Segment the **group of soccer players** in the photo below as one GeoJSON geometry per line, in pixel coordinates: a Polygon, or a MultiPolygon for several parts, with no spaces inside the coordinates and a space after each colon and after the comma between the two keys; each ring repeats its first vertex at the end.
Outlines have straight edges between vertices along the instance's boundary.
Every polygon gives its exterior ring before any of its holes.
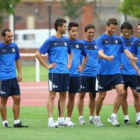
{"type": "MultiPolygon", "coordinates": [[[[95,27],[92,23],[85,26],[85,32],[86,36],[84,40],[80,40],[77,38],[78,32],[78,23],[74,22],[70,22],[68,25],[68,29],[69,37],[63,36],[66,32],[66,20],[62,19],[57,19],[54,24],[56,30],[56,34],[45,41],[43,45],[40,47],[36,53],[36,56],[42,65],[47,69],[49,69],[49,95],[47,107],[48,111],[48,127],[55,128],[60,126],[64,126],[73,127],[77,125],[71,120],[74,105],[74,101],[76,93],[78,93],[78,102],[79,124],[86,124],[83,116],[84,100],[85,95],[88,91],[89,95],[89,123],[93,123],[97,126],[103,126],[103,124],[100,117],[100,113],[104,99],[108,90],[115,88],[117,92],[116,98],[114,102],[113,109],[111,116],[108,118],[108,122],[115,126],[120,126],[120,125],[117,119],[117,113],[121,105],[123,109],[124,115],[124,124],[130,124],[130,120],[128,114],[127,93],[127,88],[131,87],[134,98],[134,104],[136,111],[136,124],[140,124],[140,113],[139,88],[140,84],[139,79],[140,72],[139,69],[140,65],[138,60],[140,56],[139,55],[139,47],[140,45],[139,40],[132,36],[133,30],[131,23],[125,22],[122,24],[120,29],[122,34],[121,37],[115,35],[115,31],[117,30],[118,24],[117,20],[114,18],[110,18],[107,22],[106,27],[106,31],[95,40],[94,39],[95,27]],[[58,106],[59,112],[57,121],[54,121],[53,116],[53,112],[54,100],[57,92],[59,92],[59,97],[58,106]],[[68,100],[67,107],[66,120],[64,115],[65,107],[65,100],[68,91],[68,100]],[[48,64],[44,61],[41,54],[48,54],[48,64]],[[95,102],[96,93],[98,92],[98,96],[95,102]]],[[[140,25],[137,26],[140,28],[140,25]]]]}
{"type": "MultiPolygon", "coordinates": [[[[68,29],[69,37],[64,36],[67,29],[66,19],[57,19],[54,24],[56,34],[47,39],[38,50],[35,55],[42,65],[47,69],[49,69],[48,80],[49,93],[47,105],[48,115],[48,128],[56,128],[61,126],[74,127],[77,125],[71,120],[76,92],[78,95],[78,103],[79,123],[82,125],[86,123],[84,117],[83,111],[84,107],[84,98],[86,93],[89,93],[89,123],[94,123],[95,126],[103,126],[100,116],[100,112],[103,104],[104,99],[108,90],[115,88],[118,93],[114,102],[112,114],[108,119],[108,122],[115,126],[120,126],[120,125],[117,119],[117,113],[121,105],[122,106],[124,117],[124,124],[130,124],[130,119],[128,114],[127,93],[128,86],[132,91],[134,99],[134,104],[136,111],[136,124],[140,124],[140,103],[139,99],[140,85],[140,64],[139,60],[140,56],[140,39],[132,36],[133,30],[131,23],[125,22],[121,25],[120,30],[122,35],[120,37],[114,34],[119,24],[115,18],[111,18],[107,21],[105,33],[101,34],[96,40],[94,39],[95,27],[92,23],[85,26],[85,39],[82,40],[78,39],[79,24],[75,22],[70,22],[68,25],[68,29]],[[53,118],[54,100],[57,92],[59,92],[58,109],[59,110],[58,119],[56,122],[53,118]],[[68,92],[67,112],[65,117],[65,110],[66,106],[65,102],[67,95],[68,92]],[[47,61],[44,61],[42,54],[47,54],[47,61]],[[96,100],[96,94],[98,95],[96,100]]],[[[20,92],[18,82],[22,80],[19,58],[20,58],[18,49],[15,43],[11,43],[12,39],[11,31],[7,29],[3,31],[3,35],[4,42],[0,44],[0,79],[1,83],[0,87],[1,107],[1,114],[3,122],[3,126],[10,129],[6,115],[6,104],[9,96],[13,97],[14,104],[13,108],[14,116],[14,127],[29,127],[23,125],[19,119],[20,99],[20,92]],[[16,80],[15,67],[15,63],[18,71],[18,81],[16,80]]],[[[138,32],[140,36],[140,25],[138,25],[138,32]]]]}

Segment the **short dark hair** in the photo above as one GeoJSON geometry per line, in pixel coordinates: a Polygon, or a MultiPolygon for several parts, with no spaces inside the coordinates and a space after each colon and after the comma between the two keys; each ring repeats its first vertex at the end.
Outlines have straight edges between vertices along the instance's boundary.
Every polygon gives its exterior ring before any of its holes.
{"type": "Polygon", "coordinates": [[[72,27],[78,27],[79,26],[78,23],[74,22],[70,22],[68,26],[68,31],[70,31],[72,27]]]}
{"type": "Polygon", "coordinates": [[[110,24],[118,25],[118,23],[117,19],[113,18],[109,18],[107,22],[108,27],[110,24]]]}
{"type": "Polygon", "coordinates": [[[93,24],[90,24],[86,25],[84,29],[85,31],[86,32],[88,31],[86,30],[93,28],[91,29],[95,29],[95,26],[93,24]]]}
{"type": "Polygon", "coordinates": [[[138,24],[139,26],[140,24],[140,23],[138,24]]]}
{"type": "Polygon", "coordinates": [[[5,37],[6,33],[7,32],[11,32],[11,30],[7,28],[5,29],[3,29],[1,33],[1,36],[5,37]]]}
{"type": "Polygon", "coordinates": [[[126,28],[126,29],[133,30],[133,27],[131,23],[129,22],[125,22],[121,25],[120,29],[121,31],[126,28]]]}
{"type": "Polygon", "coordinates": [[[58,26],[62,27],[61,26],[65,23],[66,23],[66,20],[61,18],[60,18],[56,20],[54,24],[54,25],[56,32],[58,30],[58,26]]]}

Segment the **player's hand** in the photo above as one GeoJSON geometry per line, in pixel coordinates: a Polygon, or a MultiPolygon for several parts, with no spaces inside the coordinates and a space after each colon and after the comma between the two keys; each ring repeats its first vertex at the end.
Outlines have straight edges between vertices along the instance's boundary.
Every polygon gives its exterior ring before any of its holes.
{"type": "Polygon", "coordinates": [[[132,59],[131,60],[135,62],[139,61],[138,60],[138,58],[136,57],[132,57],[132,59]]]}
{"type": "Polygon", "coordinates": [[[78,67],[78,71],[81,72],[83,71],[83,69],[81,65],[78,67]]]}
{"type": "Polygon", "coordinates": [[[19,82],[23,81],[22,80],[22,76],[20,75],[18,75],[17,80],[19,82]]]}
{"type": "Polygon", "coordinates": [[[67,68],[70,69],[71,68],[71,64],[67,64],[67,68]]]}
{"type": "Polygon", "coordinates": [[[56,67],[56,63],[52,63],[48,65],[47,68],[48,69],[50,69],[56,67]]]}
{"type": "Polygon", "coordinates": [[[114,57],[113,55],[109,56],[108,57],[108,61],[113,61],[114,57]]]}

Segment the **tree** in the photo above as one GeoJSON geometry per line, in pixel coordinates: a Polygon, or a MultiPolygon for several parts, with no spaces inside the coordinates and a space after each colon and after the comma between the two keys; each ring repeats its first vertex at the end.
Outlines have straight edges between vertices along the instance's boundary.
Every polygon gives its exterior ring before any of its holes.
{"type": "Polygon", "coordinates": [[[122,3],[122,4],[119,9],[122,13],[126,15],[130,15],[137,18],[140,18],[140,0],[124,0],[122,3]]]}
{"type": "Polygon", "coordinates": [[[5,12],[9,14],[14,14],[14,12],[15,8],[14,10],[15,6],[22,0],[0,0],[0,28],[2,26],[3,20],[3,13],[5,12]]]}
{"type": "Polygon", "coordinates": [[[80,13],[79,9],[86,3],[84,0],[62,0],[61,5],[62,3],[62,9],[65,10],[65,15],[69,17],[70,19],[74,19],[77,18],[80,13]]]}

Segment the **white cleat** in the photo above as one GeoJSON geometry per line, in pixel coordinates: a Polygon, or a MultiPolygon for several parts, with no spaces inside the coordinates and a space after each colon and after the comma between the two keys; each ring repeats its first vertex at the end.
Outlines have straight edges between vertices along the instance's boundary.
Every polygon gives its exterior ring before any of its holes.
{"type": "Polygon", "coordinates": [[[99,118],[95,117],[94,118],[94,125],[99,127],[103,126],[103,124],[99,118]]]}
{"type": "Polygon", "coordinates": [[[79,124],[84,125],[85,123],[84,117],[80,117],[82,118],[79,118],[79,124]]]}
{"type": "Polygon", "coordinates": [[[118,123],[117,117],[110,117],[109,119],[108,117],[108,122],[109,122],[114,126],[120,126],[119,121],[118,123]]]}
{"type": "Polygon", "coordinates": [[[89,122],[90,124],[94,123],[94,118],[93,116],[90,120],[89,118],[89,122]]]}
{"type": "Polygon", "coordinates": [[[67,121],[67,127],[75,127],[77,125],[71,121],[67,121]]]}
{"type": "Polygon", "coordinates": [[[52,122],[51,120],[48,124],[48,128],[58,128],[58,123],[52,120],[52,122]]]}

